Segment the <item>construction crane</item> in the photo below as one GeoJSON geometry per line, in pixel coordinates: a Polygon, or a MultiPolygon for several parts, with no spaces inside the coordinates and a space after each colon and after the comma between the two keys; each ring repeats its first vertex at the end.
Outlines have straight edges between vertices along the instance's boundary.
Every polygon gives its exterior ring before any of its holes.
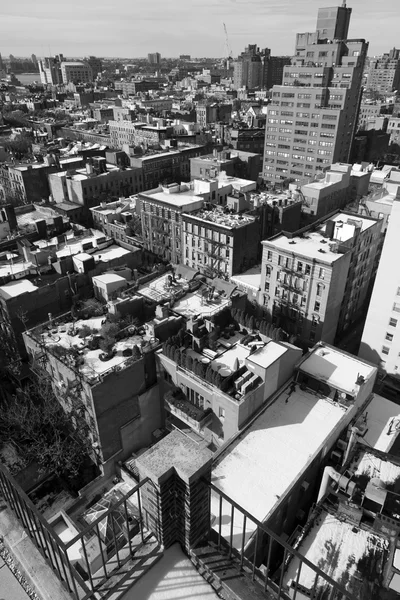
{"type": "Polygon", "coordinates": [[[225,42],[227,58],[229,60],[233,59],[232,58],[232,50],[229,43],[228,33],[227,30],[226,25],[224,22],[223,24],[225,35],[225,42]]]}

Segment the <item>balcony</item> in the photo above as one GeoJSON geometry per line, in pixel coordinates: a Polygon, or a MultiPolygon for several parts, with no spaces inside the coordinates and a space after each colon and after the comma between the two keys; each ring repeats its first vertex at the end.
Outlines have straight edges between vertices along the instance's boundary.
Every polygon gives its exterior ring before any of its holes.
{"type": "Polygon", "coordinates": [[[183,393],[180,389],[176,389],[167,393],[164,398],[164,406],[167,411],[185,423],[194,430],[199,433],[212,420],[212,409],[208,409],[204,410],[196,406],[186,399],[183,393]]]}

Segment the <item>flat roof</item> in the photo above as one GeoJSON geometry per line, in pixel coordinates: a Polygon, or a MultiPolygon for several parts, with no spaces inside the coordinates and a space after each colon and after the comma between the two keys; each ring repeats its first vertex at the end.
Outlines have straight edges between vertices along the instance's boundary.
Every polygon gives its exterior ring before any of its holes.
{"type": "Polygon", "coordinates": [[[256,351],[248,356],[248,360],[264,368],[267,368],[287,352],[288,348],[285,347],[271,340],[265,345],[266,346],[261,347],[256,351]]]}
{"type": "MultiPolygon", "coordinates": [[[[212,483],[260,521],[264,521],[279,502],[280,497],[289,490],[345,415],[345,409],[334,403],[303,390],[297,385],[291,394],[289,383],[272,404],[267,407],[257,418],[224,452],[218,459],[212,473],[212,483]]],[[[243,529],[243,518],[238,513],[234,522],[234,533],[241,534],[243,529]]],[[[222,533],[227,539],[230,535],[230,518],[222,522],[222,533]]],[[[214,516],[219,514],[219,500],[213,494],[211,509],[214,516]]],[[[256,526],[247,520],[246,535],[247,539],[251,536],[256,526]]],[[[230,509],[226,504],[224,509],[229,512],[224,517],[230,517],[230,509]]],[[[237,544],[241,544],[241,536],[237,535],[237,544]]],[[[213,526],[216,530],[219,524],[217,519],[213,526]]]]}
{"type": "Polygon", "coordinates": [[[373,394],[372,399],[363,412],[356,424],[364,423],[367,428],[366,432],[363,436],[358,438],[358,441],[381,451],[388,453],[393,445],[400,431],[396,427],[397,420],[400,415],[400,406],[389,400],[377,394],[373,394]]]}
{"type": "Polygon", "coordinates": [[[92,254],[95,258],[95,260],[100,260],[104,262],[110,261],[132,253],[132,251],[121,247],[116,245],[112,245],[103,249],[99,249],[92,254]]]}
{"type": "Polygon", "coordinates": [[[351,215],[343,213],[339,213],[328,219],[315,230],[305,231],[301,236],[295,235],[291,237],[286,237],[283,233],[269,240],[264,240],[262,244],[274,246],[277,250],[282,250],[288,252],[298,254],[310,259],[316,259],[321,262],[331,264],[342,258],[343,254],[332,251],[336,242],[345,242],[353,238],[356,230],[356,223],[361,224],[361,232],[375,225],[377,221],[371,218],[362,217],[357,214],[351,215]],[[333,239],[324,236],[328,220],[336,222],[333,239]]]}
{"type": "Polygon", "coordinates": [[[28,292],[32,292],[38,289],[38,286],[34,285],[30,280],[24,279],[20,279],[15,281],[10,282],[0,287],[0,293],[2,297],[7,299],[9,298],[16,297],[24,293],[28,292]]]}
{"type": "Polygon", "coordinates": [[[324,345],[317,345],[310,354],[299,366],[300,371],[307,373],[320,380],[324,381],[329,385],[350,394],[355,394],[358,390],[356,383],[357,378],[360,374],[366,380],[370,378],[377,370],[374,366],[369,364],[354,356],[333,347],[324,345]]]}
{"type": "MultiPolygon", "coordinates": [[[[376,580],[371,580],[371,573],[372,565],[380,566],[382,576],[389,553],[389,540],[371,530],[365,530],[341,519],[323,509],[320,514],[315,520],[311,529],[299,546],[298,551],[311,562],[337,582],[345,586],[347,590],[363,599],[378,598],[381,587],[380,578],[376,572],[376,580]],[[369,584],[374,589],[369,589],[371,595],[365,595],[368,588],[363,587],[369,584]]],[[[315,582],[316,572],[303,563],[300,574],[299,583],[307,589],[312,589],[315,582]]],[[[300,561],[295,557],[290,563],[284,575],[284,588],[288,587],[291,580],[296,581],[300,561]]],[[[323,584],[320,579],[321,588],[323,584]]]]}
{"type": "Polygon", "coordinates": [[[194,190],[185,190],[185,191],[174,193],[170,193],[162,191],[160,192],[155,192],[150,194],[142,193],[142,195],[146,196],[150,199],[156,200],[178,207],[183,207],[187,205],[193,204],[197,204],[201,205],[204,201],[203,197],[195,194],[194,190]]]}
{"type": "Polygon", "coordinates": [[[256,266],[241,274],[230,277],[231,282],[236,283],[239,287],[241,286],[252,289],[258,291],[261,286],[261,266],[256,266]]]}
{"type": "Polygon", "coordinates": [[[126,279],[125,278],[113,273],[106,273],[104,274],[92,277],[92,281],[94,281],[105,284],[115,283],[119,283],[121,282],[126,283],[126,279]]]}

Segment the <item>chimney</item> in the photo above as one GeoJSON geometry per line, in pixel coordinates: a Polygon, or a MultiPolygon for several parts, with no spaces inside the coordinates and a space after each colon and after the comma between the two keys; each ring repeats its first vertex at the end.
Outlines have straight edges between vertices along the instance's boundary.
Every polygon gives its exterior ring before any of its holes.
{"type": "Polygon", "coordinates": [[[91,163],[87,162],[86,165],[86,174],[89,175],[93,174],[93,165],[91,163]]]}

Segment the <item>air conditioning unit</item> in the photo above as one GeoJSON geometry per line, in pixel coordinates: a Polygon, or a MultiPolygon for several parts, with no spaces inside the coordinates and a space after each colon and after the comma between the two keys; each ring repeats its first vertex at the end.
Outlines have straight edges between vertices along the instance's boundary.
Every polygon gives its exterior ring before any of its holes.
{"type": "Polygon", "coordinates": [[[301,485],[301,490],[305,492],[309,487],[309,483],[307,481],[303,481],[301,485]]]}
{"type": "Polygon", "coordinates": [[[332,450],[330,457],[331,459],[335,464],[339,463],[342,459],[343,455],[341,451],[335,450],[333,452],[332,450]]]}

